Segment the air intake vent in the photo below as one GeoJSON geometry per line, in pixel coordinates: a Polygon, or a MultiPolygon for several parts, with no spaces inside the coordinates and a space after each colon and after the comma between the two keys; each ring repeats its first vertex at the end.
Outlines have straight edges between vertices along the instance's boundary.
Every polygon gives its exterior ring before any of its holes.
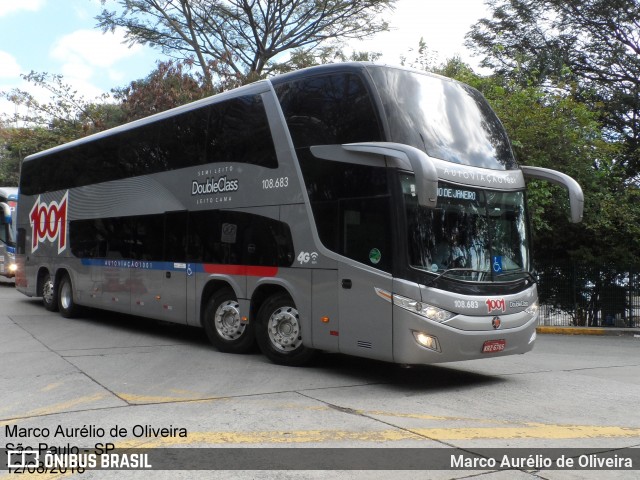
{"type": "Polygon", "coordinates": [[[357,346],[361,348],[365,348],[370,349],[372,348],[372,344],[371,342],[361,341],[357,341],[357,346]]]}

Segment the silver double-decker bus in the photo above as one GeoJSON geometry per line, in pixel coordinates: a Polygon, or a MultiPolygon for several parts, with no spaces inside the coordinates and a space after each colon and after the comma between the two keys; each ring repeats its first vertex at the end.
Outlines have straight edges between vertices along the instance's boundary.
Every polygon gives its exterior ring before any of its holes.
{"type": "Polygon", "coordinates": [[[15,224],[16,210],[18,199],[18,187],[0,187],[0,275],[9,278],[14,277],[17,266],[15,262],[15,224]]]}
{"type": "Polygon", "coordinates": [[[201,327],[215,347],[224,352],[246,352],[256,345],[273,362],[290,365],[306,363],[317,351],[336,352],[403,364],[424,364],[526,353],[534,346],[538,304],[535,278],[532,273],[525,178],[547,179],[568,189],[572,221],[581,221],[583,192],[575,181],[557,171],[516,165],[505,129],[480,93],[467,85],[427,73],[367,63],[343,63],[310,68],[264,80],[26,157],[21,168],[16,286],[26,295],[42,297],[45,308],[70,318],[82,307],[92,307],[201,327]]]}

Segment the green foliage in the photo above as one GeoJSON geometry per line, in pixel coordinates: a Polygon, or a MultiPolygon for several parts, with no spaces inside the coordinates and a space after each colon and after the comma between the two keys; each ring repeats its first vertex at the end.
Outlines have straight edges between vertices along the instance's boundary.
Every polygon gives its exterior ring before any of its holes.
{"type": "Polygon", "coordinates": [[[585,262],[632,264],[640,261],[640,191],[632,184],[625,184],[619,176],[619,170],[613,167],[623,145],[607,141],[598,111],[594,110],[592,104],[584,102],[578,96],[559,89],[549,89],[529,83],[524,85],[511,78],[497,75],[484,77],[477,75],[457,58],[438,68],[438,73],[455,78],[479,89],[487,99],[503,123],[512,142],[513,149],[519,163],[555,169],[570,175],[580,183],[585,194],[584,218],[582,224],[570,224],[567,219],[568,203],[566,192],[561,188],[542,181],[533,181],[528,183],[528,198],[534,237],[534,258],[541,260],[564,260],[570,258],[585,262]]]}
{"type": "Polygon", "coordinates": [[[88,101],[69,85],[65,84],[62,75],[32,72],[22,78],[38,89],[49,94],[49,101],[40,100],[27,91],[17,89],[0,93],[1,97],[15,104],[15,113],[11,116],[4,116],[0,123],[0,183],[7,185],[17,185],[19,173],[20,163],[26,156],[123,123],[124,118],[120,106],[107,102],[108,95],[104,95],[93,101],[88,101]]]}
{"type": "Polygon", "coordinates": [[[638,188],[640,179],[640,0],[489,0],[492,16],[480,20],[468,35],[468,46],[484,56],[483,66],[491,68],[508,93],[502,100],[486,92],[507,127],[520,162],[556,168],[575,177],[585,191],[585,217],[582,226],[563,226],[560,222],[558,195],[551,187],[535,184],[530,187],[534,227],[545,248],[543,254],[558,259],[564,254],[581,261],[617,264],[636,264],[640,262],[640,194],[638,188]],[[526,92],[535,97],[521,97],[526,92]]]}
{"type": "Polygon", "coordinates": [[[157,68],[144,79],[133,81],[128,86],[112,90],[115,98],[119,103],[124,116],[123,120],[127,122],[138,119],[198,100],[216,92],[210,90],[201,77],[194,77],[185,72],[185,68],[191,68],[188,63],[172,61],[158,63],[157,68]]]}
{"type": "Polygon", "coordinates": [[[480,54],[484,55],[483,66],[491,68],[495,73],[509,78],[523,85],[532,84],[561,89],[590,106],[601,123],[603,138],[620,146],[611,164],[626,179],[640,184],[640,0],[490,0],[488,4],[492,11],[492,16],[480,20],[469,33],[467,45],[480,54]]]}
{"type": "Polygon", "coordinates": [[[27,91],[16,89],[1,93],[0,96],[13,103],[16,107],[16,113],[11,117],[3,119],[6,124],[48,127],[59,135],[61,140],[68,141],[118,124],[121,119],[117,107],[111,106],[106,103],[109,96],[105,94],[92,101],[87,100],[69,85],[64,83],[63,76],[46,73],[31,72],[20,76],[38,90],[49,93],[49,101],[43,101],[27,91]]]}

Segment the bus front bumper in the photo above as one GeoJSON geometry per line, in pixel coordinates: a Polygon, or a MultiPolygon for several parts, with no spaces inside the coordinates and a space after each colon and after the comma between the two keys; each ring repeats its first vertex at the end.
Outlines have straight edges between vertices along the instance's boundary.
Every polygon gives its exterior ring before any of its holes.
{"type": "Polygon", "coordinates": [[[536,337],[537,314],[519,326],[505,329],[492,327],[491,317],[478,317],[478,323],[488,324],[490,329],[464,330],[445,324],[434,322],[402,309],[394,308],[394,333],[393,348],[394,362],[405,364],[427,364],[497,357],[525,353],[532,350],[536,337]]]}

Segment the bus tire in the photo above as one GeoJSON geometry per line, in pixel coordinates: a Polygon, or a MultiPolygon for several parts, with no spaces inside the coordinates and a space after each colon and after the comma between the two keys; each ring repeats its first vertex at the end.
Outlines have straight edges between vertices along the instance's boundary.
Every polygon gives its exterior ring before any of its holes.
{"type": "Polygon", "coordinates": [[[203,325],[210,343],[220,351],[227,353],[246,353],[255,347],[255,336],[253,324],[242,321],[239,305],[234,292],[227,287],[218,291],[209,298],[204,311],[203,325]]]}
{"type": "Polygon", "coordinates": [[[301,366],[309,362],[315,356],[316,351],[303,345],[300,319],[299,314],[291,297],[285,293],[278,293],[270,297],[263,303],[258,312],[256,326],[256,335],[258,344],[262,353],[274,363],[289,366],[301,366]]]}
{"type": "Polygon", "coordinates": [[[41,287],[39,294],[42,298],[43,305],[45,309],[51,312],[58,312],[58,300],[54,283],[53,279],[48,272],[43,275],[41,287]]]}
{"type": "Polygon", "coordinates": [[[61,315],[66,318],[74,318],[78,314],[80,309],[73,299],[73,288],[71,280],[67,273],[60,277],[57,290],[57,301],[59,310],[61,315]]]}

